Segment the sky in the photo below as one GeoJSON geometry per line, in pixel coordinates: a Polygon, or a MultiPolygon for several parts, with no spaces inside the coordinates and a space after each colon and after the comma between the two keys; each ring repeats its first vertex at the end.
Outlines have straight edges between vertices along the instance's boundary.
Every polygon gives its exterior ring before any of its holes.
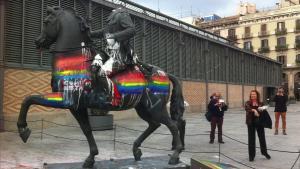
{"type": "MultiPolygon", "coordinates": [[[[130,0],[141,5],[145,6],[154,10],[159,11],[172,17],[179,18],[190,16],[205,16],[213,14],[216,14],[222,17],[234,15],[237,13],[237,6],[240,4],[241,0],[130,0]]],[[[281,0],[242,0],[242,2],[246,2],[255,3],[257,9],[273,7],[277,4],[275,3],[281,0]]]]}

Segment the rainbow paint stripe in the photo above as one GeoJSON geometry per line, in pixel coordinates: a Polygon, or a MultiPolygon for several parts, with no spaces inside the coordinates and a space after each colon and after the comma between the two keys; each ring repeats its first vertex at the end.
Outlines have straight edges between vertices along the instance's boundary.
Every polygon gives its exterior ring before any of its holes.
{"type": "Polygon", "coordinates": [[[90,72],[88,71],[89,65],[89,63],[87,63],[86,57],[81,55],[76,55],[74,56],[63,56],[58,58],[55,64],[55,68],[56,70],[54,74],[56,78],[61,79],[67,80],[74,79],[90,79],[90,72]]]}
{"type": "Polygon", "coordinates": [[[170,81],[169,80],[167,77],[168,76],[159,76],[157,75],[152,77],[152,81],[148,86],[150,90],[154,93],[159,94],[168,94],[169,90],[170,81]]]}
{"type": "Polygon", "coordinates": [[[118,91],[122,94],[141,94],[144,90],[147,85],[147,83],[142,73],[135,71],[133,72],[126,73],[119,75],[117,75],[117,85],[118,91]]]}
{"type": "Polygon", "coordinates": [[[45,99],[49,101],[58,102],[62,102],[63,100],[63,93],[59,92],[55,92],[57,93],[50,93],[45,95],[45,99]]]}
{"type": "Polygon", "coordinates": [[[226,169],[231,167],[226,165],[226,164],[214,162],[205,160],[200,160],[202,161],[198,161],[200,162],[204,165],[212,169],[226,169]]]}
{"type": "Polygon", "coordinates": [[[62,108],[66,107],[65,102],[64,104],[63,93],[59,92],[56,92],[54,93],[45,94],[44,96],[45,97],[40,99],[43,99],[43,104],[44,102],[45,106],[48,106],[58,108],[62,108]]]}

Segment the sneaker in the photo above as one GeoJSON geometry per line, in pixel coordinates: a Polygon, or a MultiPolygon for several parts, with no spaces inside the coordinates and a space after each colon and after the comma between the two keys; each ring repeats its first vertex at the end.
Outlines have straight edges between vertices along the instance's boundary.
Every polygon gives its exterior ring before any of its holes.
{"type": "Polygon", "coordinates": [[[283,135],[287,135],[285,128],[283,131],[283,135]]]}
{"type": "Polygon", "coordinates": [[[210,140],[209,143],[212,144],[215,142],[212,140],[210,140]]]}
{"type": "Polygon", "coordinates": [[[278,129],[275,129],[275,131],[274,135],[278,135],[278,129]]]}

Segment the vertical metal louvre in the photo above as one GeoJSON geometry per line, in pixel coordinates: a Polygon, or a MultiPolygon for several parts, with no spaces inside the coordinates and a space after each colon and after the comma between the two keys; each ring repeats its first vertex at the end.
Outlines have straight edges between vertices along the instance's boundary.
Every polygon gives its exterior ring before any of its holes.
{"type": "Polygon", "coordinates": [[[142,53],[143,47],[143,40],[144,36],[143,31],[143,20],[139,18],[135,17],[137,18],[134,18],[135,23],[136,35],[134,37],[134,51],[137,55],[140,60],[142,60],[143,56],[143,51],[142,53]]]}
{"type": "Polygon", "coordinates": [[[21,64],[22,62],[22,25],[22,20],[23,14],[22,16],[23,10],[23,1],[21,0],[9,0],[7,4],[6,16],[5,33],[5,39],[6,43],[5,52],[5,61],[8,63],[21,64]]]}
{"type": "Polygon", "coordinates": [[[167,52],[170,52],[167,49],[167,45],[169,42],[167,40],[168,29],[167,31],[166,29],[162,27],[158,30],[160,31],[159,34],[160,38],[159,45],[159,65],[157,65],[163,69],[163,70],[167,70],[167,52]]]}
{"type": "Polygon", "coordinates": [[[40,0],[26,0],[25,3],[25,10],[24,15],[25,13],[24,20],[24,45],[23,52],[24,56],[23,57],[23,64],[38,65],[40,65],[41,59],[41,57],[40,53],[35,47],[34,41],[41,31],[41,19],[40,17],[42,16],[41,11],[41,5],[40,0]]]}

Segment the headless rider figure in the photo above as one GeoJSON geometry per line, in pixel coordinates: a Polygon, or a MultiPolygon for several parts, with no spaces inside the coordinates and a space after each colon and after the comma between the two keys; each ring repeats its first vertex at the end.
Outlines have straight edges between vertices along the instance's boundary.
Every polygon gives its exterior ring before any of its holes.
{"type": "MultiPolygon", "coordinates": [[[[117,8],[112,11],[108,18],[108,22],[107,26],[99,30],[91,31],[90,34],[92,38],[104,38],[107,40],[107,44],[108,54],[110,57],[114,57],[114,59],[110,59],[104,63],[102,63],[101,57],[98,55],[95,56],[95,60],[99,60],[97,62],[98,66],[101,66],[100,75],[104,80],[102,80],[105,85],[103,85],[104,89],[103,93],[106,98],[102,98],[108,103],[109,103],[111,99],[110,89],[111,90],[107,80],[105,80],[108,77],[106,76],[121,70],[131,65],[137,65],[144,74],[148,80],[151,76],[151,72],[152,66],[148,65],[144,63],[140,62],[138,64],[133,61],[133,51],[130,46],[129,40],[135,35],[135,26],[132,21],[131,18],[126,10],[122,8],[117,8]]],[[[160,103],[160,99],[153,95],[149,94],[150,99],[155,103],[151,107],[158,103],[160,103]]]]}
{"type": "Polygon", "coordinates": [[[108,24],[103,28],[99,30],[89,32],[92,38],[105,38],[107,41],[107,53],[111,58],[103,64],[100,55],[95,55],[95,60],[97,60],[97,65],[101,67],[101,73],[99,74],[103,80],[104,94],[106,98],[105,100],[108,102],[111,100],[110,87],[106,79],[107,75],[114,73],[123,69],[129,65],[134,64],[132,54],[133,53],[129,43],[130,38],[132,38],[135,34],[135,27],[128,13],[122,8],[117,8],[112,11],[107,20],[108,24]]]}

